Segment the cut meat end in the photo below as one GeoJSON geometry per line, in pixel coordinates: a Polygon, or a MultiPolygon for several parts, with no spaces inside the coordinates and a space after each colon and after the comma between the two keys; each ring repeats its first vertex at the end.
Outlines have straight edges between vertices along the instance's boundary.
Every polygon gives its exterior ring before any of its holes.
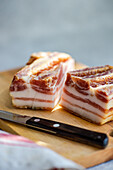
{"type": "Polygon", "coordinates": [[[62,89],[65,81],[65,76],[67,71],[73,70],[75,65],[74,61],[68,54],[62,53],[52,52],[54,53],[48,52],[41,52],[32,55],[31,58],[25,67],[15,74],[16,79],[14,78],[10,87],[10,94],[12,98],[12,102],[14,106],[19,107],[26,108],[30,108],[53,109],[57,104],[60,98],[62,89]]]}
{"type": "Polygon", "coordinates": [[[62,104],[63,108],[71,113],[75,114],[75,115],[84,119],[90,122],[95,123],[101,125],[107,122],[112,120],[113,116],[113,114],[112,116],[113,112],[107,117],[104,119],[96,114],[97,113],[91,113],[93,112],[86,109],[74,106],[68,102],[67,102],[63,100],[62,99],[62,104]]]}
{"type": "Polygon", "coordinates": [[[102,124],[113,119],[113,71],[113,67],[108,65],[106,66],[96,67],[83,69],[81,70],[68,72],[63,91],[61,99],[60,105],[71,112],[73,112],[77,115],[81,117],[85,118],[95,123],[102,124]],[[97,88],[92,86],[92,82],[94,82],[98,83],[98,84],[97,88]]]}
{"type": "Polygon", "coordinates": [[[57,104],[58,103],[61,96],[61,92],[64,81],[63,80],[59,83],[59,87],[58,85],[57,88],[55,92],[50,94],[38,91],[36,91],[31,88],[26,89],[23,94],[23,91],[15,92],[13,92],[13,96],[15,96],[12,100],[13,105],[20,108],[24,108],[41,109],[52,110],[57,104]],[[28,97],[29,96],[31,97],[28,97]]]}

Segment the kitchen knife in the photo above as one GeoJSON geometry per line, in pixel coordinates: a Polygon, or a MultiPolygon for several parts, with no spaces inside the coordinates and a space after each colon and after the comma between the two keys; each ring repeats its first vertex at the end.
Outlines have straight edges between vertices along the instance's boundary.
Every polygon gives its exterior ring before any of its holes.
{"type": "Polygon", "coordinates": [[[101,133],[85,129],[74,126],[73,126],[63,123],[51,120],[45,119],[38,117],[32,117],[28,116],[20,115],[5,111],[0,110],[0,118],[6,120],[18,123],[34,129],[36,130],[40,130],[46,132],[51,133],[58,136],[62,137],[78,142],[94,146],[100,148],[104,148],[107,146],[108,142],[108,138],[106,134],[105,133],[101,133]]]}

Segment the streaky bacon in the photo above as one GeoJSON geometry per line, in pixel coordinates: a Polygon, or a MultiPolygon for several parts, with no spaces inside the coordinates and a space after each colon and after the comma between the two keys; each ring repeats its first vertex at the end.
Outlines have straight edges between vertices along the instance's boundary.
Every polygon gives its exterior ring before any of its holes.
{"type": "Polygon", "coordinates": [[[99,124],[103,124],[106,122],[111,120],[112,119],[113,115],[113,66],[105,65],[106,66],[92,67],[88,67],[84,69],[77,70],[71,71],[67,73],[67,76],[61,99],[61,105],[68,110],[68,109],[80,116],[81,115],[85,118],[99,124]],[[96,116],[96,117],[86,114],[85,115],[86,110],[91,113],[93,112],[96,116]],[[105,120],[99,118],[97,119],[98,114],[94,110],[97,109],[99,113],[99,117],[104,117],[105,120]],[[72,101],[68,100],[68,98],[71,99],[72,97],[72,101]],[[71,107],[70,109],[70,105],[73,105],[72,109],[71,107]],[[78,107],[82,109],[82,111],[79,110],[78,107]],[[111,117],[111,119],[108,120],[108,117],[111,117]],[[80,104],[76,105],[76,100],[78,104],[79,103],[80,104]],[[100,115],[106,115],[105,117],[100,115]],[[67,102],[67,104],[64,103],[67,102]],[[81,106],[83,105],[84,107],[81,106]],[[68,104],[69,102],[69,106],[68,104]],[[89,106],[89,110],[88,108],[89,106]]]}
{"type": "Polygon", "coordinates": [[[64,53],[52,52],[38,52],[40,53],[36,53],[32,54],[30,59],[25,67],[15,74],[14,78],[10,87],[10,93],[12,97],[12,102],[14,106],[19,107],[25,107],[38,108],[40,107],[41,109],[46,108],[51,108],[53,109],[58,102],[60,98],[61,94],[61,91],[64,84],[66,72],[71,70],[74,69],[75,64],[73,59],[72,59],[70,55],[64,53]],[[47,106],[47,102],[47,101],[51,101],[48,103],[52,103],[47,106]],[[41,107],[39,102],[41,102],[41,107]],[[23,101],[25,102],[23,104],[22,100],[23,101]]]}

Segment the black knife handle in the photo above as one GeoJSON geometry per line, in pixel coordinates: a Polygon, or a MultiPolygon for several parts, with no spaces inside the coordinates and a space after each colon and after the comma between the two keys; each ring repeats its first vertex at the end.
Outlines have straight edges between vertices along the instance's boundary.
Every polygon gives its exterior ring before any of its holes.
{"type": "Polygon", "coordinates": [[[81,128],[74,126],[73,126],[59,122],[45,119],[41,118],[33,117],[26,121],[26,125],[27,125],[31,127],[36,129],[40,129],[46,132],[55,134],[55,135],[59,136],[75,141],[86,144],[94,146],[100,148],[105,148],[107,146],[108,142],[108,138],[106,134],[93,131],[81,128]]]}

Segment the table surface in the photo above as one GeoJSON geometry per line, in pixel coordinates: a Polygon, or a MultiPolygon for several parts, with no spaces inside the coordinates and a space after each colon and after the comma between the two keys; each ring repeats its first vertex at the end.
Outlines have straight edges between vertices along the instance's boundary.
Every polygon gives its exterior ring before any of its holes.
{"type": "MultiPolygon", "coordinates": [[[[87,0],[88,1],[80,0],[64,0],[60,1],[56,0],[50,0],[46,1],[36,0],[32,1],[24,0],[17,1],[13,0],[12,1],[4,0],[5,1],[0,0],[0,64],[0,71],[21,66],[26,63],[31,53],[35,51],[63,51],[71,54],[74,58],[80,62],[90,66],[110,64],[112,65],[113,61],[113,11],[112,9],[113,5],[113,1],[109,0],[109,4],[106,0],[91,0],[93,1],[87,0]]],[[[89,169],[94,170],[98,170],[102,169],[104,170],[113,169],[113,160],[108,162],[89,169]]]]}

